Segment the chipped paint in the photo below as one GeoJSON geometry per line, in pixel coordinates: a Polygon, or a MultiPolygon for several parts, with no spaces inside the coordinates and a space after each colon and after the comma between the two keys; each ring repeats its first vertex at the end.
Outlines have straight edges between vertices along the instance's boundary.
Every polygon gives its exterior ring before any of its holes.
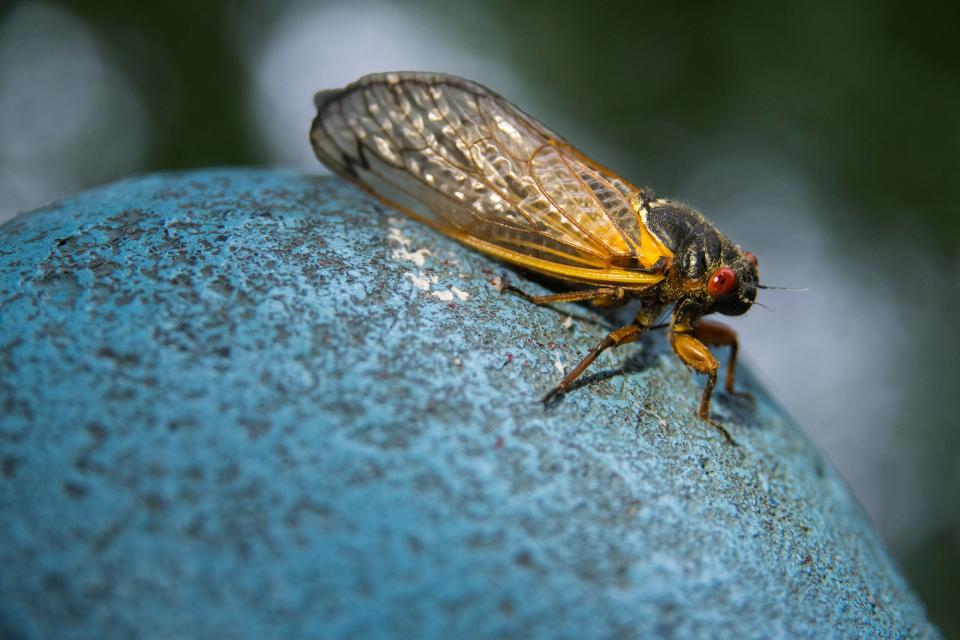
{"type": "MultiPolygon", "coordinates": [[[[431,254],[427,248],[421,248],[414,251],[410,251],[410,240],[404,236],[402,230],[396,226],[392,226],[389,230],[388,239],[398,245],[392,252],[392,257],[397,260],[404,261],[409,261],[422,268],[425,264],[427,256],[431,254]]],[[[389,220],[396,220],[394,217],[389,220]]]]}
{"type": "Polygon", "coordinates": [[[561,375],[565,375],[565,365],[558,356],[553,363],[554,367],[561,375]]]}
{"type": "Polygon", "coordinates": [[[431,287],[432,283],[436,282],[437,278],[436,276],[428,275],[420,275],[410,272],[404,273],[404,275],[411,280],[414,286],[424,291],[429,291],[431,287]]]}

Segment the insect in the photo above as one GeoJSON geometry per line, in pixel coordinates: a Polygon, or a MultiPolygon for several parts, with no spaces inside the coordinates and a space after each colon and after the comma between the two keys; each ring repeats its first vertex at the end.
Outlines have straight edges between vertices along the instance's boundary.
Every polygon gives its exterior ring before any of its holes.
{"type": "Polygon", "coordinates": [[[733,444],[729,431],[710,417],[710,400],[717,381],[719,364],[707,345],[731,347],[725,390],[733,394],[738,339],[733,329],[702,317],[708,314],[742,315],[753,305],[759,285],[757,259],[733,243],[696,210],[676,201],[656,197],[650,190],[638,188],[578,151],[555,133],[493,91],[465,79],[438,73],[399,72],[368,75],[342,89],[322,91],[314,96],[318,112],[310,132],[311,144],[322,163],[389,205],[472,248],[504,261],[570,285],[564,293],[535,296],[513,289],[537,305],[588,300],[598,306],[620,305],[636,298],[641,304],[634,320],[606,336],[543,399],[545,403],[566,392],[603,350],[635,341],[672,305],[668,339],[679,359],[695,371],[708,376],[697,414],[733,444]]]}

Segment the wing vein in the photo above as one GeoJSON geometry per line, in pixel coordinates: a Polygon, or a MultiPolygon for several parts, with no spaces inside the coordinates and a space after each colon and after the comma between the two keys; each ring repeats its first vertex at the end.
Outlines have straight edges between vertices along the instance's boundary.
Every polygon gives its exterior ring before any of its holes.
{"type": "MultiPolygon", "coordinates": [[[[625,246],[634,248],[633,253],[639,253],[639,248],[636,244],[625,232],[619,223],[609,214],[606,206],[600,201],[599,197],[593,189],[587,184],[578,171],[573,168],[569,160],[564,154],[560,154],[560,158],[568,169],[574,176],[595,203],[604,216],[614,227],[624,242],[625,246]]],[[[598,174],[590,167],[587,167],[593,174],[595,178],[598,174]]]]}
{"type": "MultiPolygon", "coordinates": [[[[420,177],[407,172],[405,173],[432,191],[438,194],[447,200],[453,208],[466,212],[475,220],[516,231],[530,231],[522,227],[510,225],[500,220],[478,216],[460,202],[445,192],[435,189],[420,177]]],[[[343,113],[343,106],[342,101],[338,101],[342,119],[347,126],[351,129],[358,144],[379,159],[390,166],[395,166],[381,155],[377,149],[362,141],[358,135],[355,127],[349,121],[343,113]]],[[[376,171],[371,165],[365,169],[385,182],[398,189],[414,200],[424,205],[430,207],[422,198],[376,171]]],[[[436,211],[447,220],[450,226],[459,230],[470,228],[474,225],[463,225],[452,220],[441,211],[436,211]]],[[[554,241],[569,247],[574,250],[584,251],[585,249],[562,239],[550,238],[554,241]]],[[[437,159],[456,169],[461,168],[437,153],[437,159]]],[[[587,250],[600,260],[604,256],[587,250]]],[[[387,136],[386,132],[378,123],[378,127],[387,136]]],[[[366,96],[361,94],[366,105],[366,96]]],[[[368,115],[370,112],[367,106],[368,115]]]]}
{"type": "MultiPolygon", "coordinates": [[[[442,110],[437,102],[435,97],[432,92],[428,90],[427,92],[438,113],[450,129],[453,134],[469,149],[472,145],[468,145],[459,132],[457,128],[453,126],[446,114],[442,110]]],[[[532,171],[529,168],[529,161],[525,161],[528,167],[528,173],[537,184],[539,190],[551,203],[557,211],[571,222],[577,224],[568,218],[570,217],[565,216],[562,210],[557,207],[548,196],[532,171]]],[[[605,258],[609,253],[606,254],[591,250],[585,247],[561,240],[560,242],[569,246],[575,250],[586,251],[595,255],[599,258],[605,258]]],[[[520,207],[518,202],[513,203],[514,209],[521,213],[533,226],[531,230],[535,233],[541,233],[536,230],[536,222],[520,207]]],[[[477,177],[482,182],[492,187],[481,171],[470,172],[477,177]]],[[[490,221],[503,226],[502,222],[498,221],[490,221]]],[[[477,96],[471,93],[475,101],[477,96]]],[[[593,238],[596,244],[602,245],[593,238]]],[[[501,149],[503,148],[499,145],[495,145],[501,149]]],[[[481,141],[479,140],[473,143],[474,144],[481,141]]],[[[551,238],[552,240],[557,241],[557,239],[551,238]]],[[[467,159],[472,161],[472,157],[467,159]]],[[[511,202],[508,198],[507,202],[511,202]]]]}
{"type": "Polygon", "coordinates": [[[605,255],[609,257],[613,255],[600,239],[570,216],[564,209],[558,205],[554,199],[545,189],[532,167],[532,163],[541,150],[551,145],[544,143],[534,151],[527,163],[529,174],[536,184],[541,193],[559,214],[571,224],[580,230],[587,238],[591,239],[596,246],[606,248],[605,255]]]}
{"type": "MultiPolygon", "coordinates": [[[[473,171],[467,171],[511,206],[516,211],[523,216],[534,230],[536,226],[534,220],[504,193],[499,190],[475,165],[473,171]]],[[[454,169],[462,169],[459,166],[447,160],[440,151],[439,145],[429,138],[437,136],[423,136],[425,141],[431,152],[431,158],[454,169]]],[[[528,231],[524,227],[509,224],[499,220],[477,213],[465,207],[460,207],[476,219],[489,224],[494,224],[517,231],[528,231]]],[[[471,149],[484,140],[493,139],[490,135],[477,140],[467,148],[471,149]]],[[[415,128],[412,121],[401,109],[401,113],[410,125],[415,128]]],[[[445,121],[452,131],[456,132],[456,130],[445,116],[443,116],[445,121]]],[[[442,114],[431,94],[431,100],[437,108],[438,113],[442,114]]],[[[473,162],[472,153],[467,159],[473,162]]],[[[465,141],[457,134],[458,138],[466,145],[465,141]]],[[[417,176],[413,176],[423,183],[427,184],[417,176]]]]}

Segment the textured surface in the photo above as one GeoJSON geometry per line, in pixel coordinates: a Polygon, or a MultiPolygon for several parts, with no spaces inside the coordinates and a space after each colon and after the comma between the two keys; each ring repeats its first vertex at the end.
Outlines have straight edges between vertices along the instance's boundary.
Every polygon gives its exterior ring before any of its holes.
{"type": "Polygon", "coordinates": [[[546,410],[534,400],[604,332],[603,327],[553,312],[498,293],[487,283],[504,268],[384,209],[338,180],[282,171],[212,171],[138,178],[73,197],[0,226],[0,636],[13,638],[412,637],[920,637],[937,635],[848,492],[790,419],[741,371],[756,404],[718,394],[714,410],[741,445],[732,448],[692,416],[702,384],[666,351],[662,334],[602,356],[586,383],[546,410]]]}

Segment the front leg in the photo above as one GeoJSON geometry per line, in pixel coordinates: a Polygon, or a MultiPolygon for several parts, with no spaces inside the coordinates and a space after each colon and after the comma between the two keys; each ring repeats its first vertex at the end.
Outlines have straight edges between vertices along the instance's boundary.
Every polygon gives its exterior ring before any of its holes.
{"type": "Polygon", "coordinates": [[[698,416],[719,431],[729,444],[736,444],[727,430],[717,422],[710,418],[709,411],[711,396],[717,381],[718,362],[705,344],[696,338],[690,330],[679,330],[675,327],[670,334],[670,341],[674,350],[682,361],[697,372],[709,376],[699,405],[698,416]]]}
{"type": "Polygon", "coordinates": [[[727,367],[725,389],[728,394],[734,395],[735,373],[735,365],[738,352],[738,340],[737,333],[727,325],[718,322],[707,320],[701,320],[693,331],[693,336],[706,345],[721,346],[729,345],[731,349],[727,367]]]}

